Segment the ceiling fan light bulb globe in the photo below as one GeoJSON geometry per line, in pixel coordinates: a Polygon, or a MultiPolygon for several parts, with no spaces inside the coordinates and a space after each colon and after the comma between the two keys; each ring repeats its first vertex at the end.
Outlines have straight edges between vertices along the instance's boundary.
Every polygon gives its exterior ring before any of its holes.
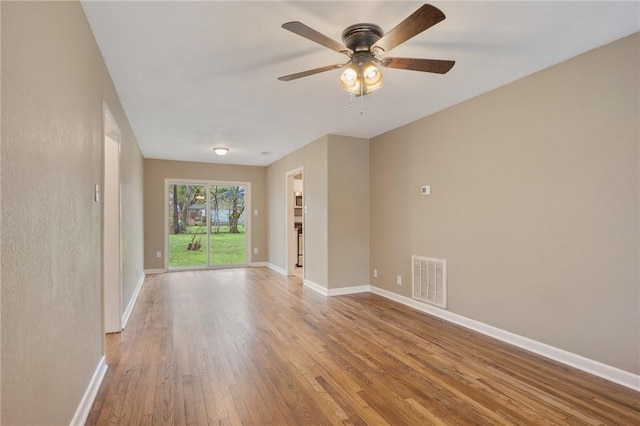
{"type": "Polygon", "coordinates": [[[379,82],[373,85],[370,85],[366,87],[366,94],[370,93],[383,87],[383,85],[381,81],[377,81],[379,82]]]}
{"type": "Polygon", "coordinates": [[[363,73],[366,86],[374,86],[381,82],[382,78],[382,74],[374,64],[370,64],[366,66],[363,73]]]}
{"type": "Polygon", "coordinates": [[[341,79],[344,83],[348,84],[352,84],[357,79],[357,75],[356,71],[352,68],[348,68],[341,74],[341,79]]]}
{"type": "Polygon", "coordinates": [[[359,84],[358,72],[352,64],[341,73],[340,77],[340,81],[344,89],[350,92],[356,89],[359,84]]]}

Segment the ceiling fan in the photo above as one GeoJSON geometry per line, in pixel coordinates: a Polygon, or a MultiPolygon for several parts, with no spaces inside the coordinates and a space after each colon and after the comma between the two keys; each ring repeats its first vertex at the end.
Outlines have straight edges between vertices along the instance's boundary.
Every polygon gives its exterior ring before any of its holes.
{"type": "Polygon", "coordinates": [[[377,89],[382,87],[382,74],[378,68],[378,64],[382,67],[445,74],[453,67],[455,61],[445,60],[390,57],[378,58],[397,46],[445,19],[445,14],[439,9],[429,4],[425,4],[391,30],[386,33],[377,25],[369,23],[360,23],[349,26],[342,33],[343,44],[336,41],[297,21],[287,22],[281,26],[285,29],[335,51],[346,55],[351,59],[343,64],[330,65],[279,77],[278,80],[289,81],[336,69],[345,68],[340,77],[340,81],[344,89],[357,96],[363,96],[377,89]]]}

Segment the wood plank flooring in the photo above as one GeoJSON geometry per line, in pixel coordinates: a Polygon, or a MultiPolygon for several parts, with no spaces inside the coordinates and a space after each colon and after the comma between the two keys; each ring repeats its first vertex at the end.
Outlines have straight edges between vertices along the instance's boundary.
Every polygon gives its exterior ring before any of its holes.
{"type": "Polygon", "coordinates": [[[285,278],[265,268],[181,272],[147,277],[126,331],[109,337],[107,360],[109,369],[86,424],[265,425],[603,425],[640,425],[640,393],[633,391],[430,316],[370,293],[326,298],[302,286],[299,278],[285,278]]]}

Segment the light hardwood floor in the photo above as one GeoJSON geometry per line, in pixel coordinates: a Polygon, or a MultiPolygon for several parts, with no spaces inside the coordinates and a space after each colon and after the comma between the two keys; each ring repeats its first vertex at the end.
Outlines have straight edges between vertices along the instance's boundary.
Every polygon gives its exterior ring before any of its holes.
{"type": "Polygon", "coordinates": [[[244,269],[182,272],[147,277],[126,331],[108,337],[108,371],[88,419],[88,424],[297,425],[309,424],[398,425],[640,425],[640,394],[406,307],[370,293],[326,298],[302,286],[299,278],[285,278],[265,268],[244,269]]]}

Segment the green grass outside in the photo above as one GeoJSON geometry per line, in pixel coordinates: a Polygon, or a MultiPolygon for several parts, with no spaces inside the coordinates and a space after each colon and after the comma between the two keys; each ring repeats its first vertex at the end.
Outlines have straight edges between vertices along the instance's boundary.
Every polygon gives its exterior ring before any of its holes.
{"type": "MultiPolygon", "coordinates": [[[[194,226],[188,228],[187,233],[169,235],[169,267],[202,266],[207,266],[206,228],[194,226]],[[199,234],[195,240],[200,240],[202,245],[199,251],[187,250],[188,245],[197,231],[199,234]]],[[[228,226],[221,226],[219,235],[212,232],[216,229],[212,227],[211,240],[211,265],[222,265],[243,264],[246,262],[245,257],[245,235],[243,226],[239,226],[240,233],[236,234],[228,233],[228,226]]]]}

